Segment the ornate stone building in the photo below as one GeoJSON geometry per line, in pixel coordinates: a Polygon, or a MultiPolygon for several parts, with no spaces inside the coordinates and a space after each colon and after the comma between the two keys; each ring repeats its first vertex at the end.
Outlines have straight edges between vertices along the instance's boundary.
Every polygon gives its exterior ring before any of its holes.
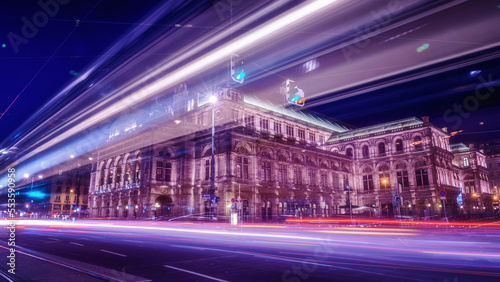
{"type": "MultiPolygon", "coordinates": [[[[225,88],[216,92],[219,101],[213,106],[207,102],[208,98],[199,94],[191,95],[184,86],[178,89],[171,100],[159,100],[148,110],[126,113],[111,126],[109,138],[106,143],[94,152],[90,186],[89,209],[93,217],[121,217],[132,218],[158,216],[177,216],[210,212],[210,202],[202,197],[210,190],[212,109],[215,122],[215,168],[216,196],[220,199],[215,212],[219,215],[228,215],[232,210],[234,200],[241,196],[241,214],[245,217],[267,220],[286,215],[302,217],[330,216],[350,212],[392,217],[395,213],[393,201],[396,189],[403,198],[402,215],[437,216],[443,211],[438,191],[447,191],[446,202],[450,214],[459,214],[459,209],[456,200],[464,181],[463,169],[455,164],[447,133],[429,123],[428,119],[411,118],[361,129],[351,129],[339,123],[317,116],[295,111],[247,96],[237,90],[225,88]]],[[[482,189],[483,182],[477,182],[482,189]]]]}

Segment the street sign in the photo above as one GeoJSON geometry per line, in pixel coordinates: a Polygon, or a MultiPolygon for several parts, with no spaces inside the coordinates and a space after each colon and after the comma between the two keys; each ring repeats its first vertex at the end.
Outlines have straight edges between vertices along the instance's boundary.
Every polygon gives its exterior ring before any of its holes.
{"type": "Polygon", "coordinates": [[[462,193],[458,193],[460,194],[457,196],[457,204],[459,205],[463,205],[463,197],[462,193]]]}
{"type": "Polygon", "coordinates": [[[211,198],[211,202],[212,204],[216,204],[217,202],[217,197],[216,196],[212,196],[211,198]]]}
{"type": "Polygon", "coordinates": [[[440,197],[441,196],[442,197],[446,197],[446,191],[442,190],[439,192],[440,197]]]}
{"type": "Polygon", "coordinates": [[[234,197],[233,199],[232,197],[231,202],[234,203],[235,201],[234,197]]]}
{"type": "Polygon", "coordinates": [[[158,209],[156,207],[152,206],[151,209],[151,211],[156,211],[158,209]]]}
{"type": "Polygon", "coordinates": [[[238,196],[237,201],[240,202],[241,202],[241,198],[242,197],[238,196]]]}
{"type": "Polygon", "coordinates": [[[234,210],[236,208],[234,203],[233,205],[232,203],[231,208],[232,209],[234,210]]]}
{"type": "Polygon", "coordinates": [[[202,195],[202,199],[205,203],[206,202],[210,201],[210,198],[211,194],[207,193],[202,195]]]}
{"type": "Polygon", "coordinates": [[[441,200],[446,200],[446,197],[441,197],[441,200]]]}

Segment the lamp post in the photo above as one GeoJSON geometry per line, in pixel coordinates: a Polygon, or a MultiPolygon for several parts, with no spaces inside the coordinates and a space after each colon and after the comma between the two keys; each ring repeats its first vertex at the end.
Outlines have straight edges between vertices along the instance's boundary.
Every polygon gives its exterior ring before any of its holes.
{"type": "Polygon", "coordinates": [[[350,218],[352,222],[352,205],[350,195],[350,186],[349,184],[345,185],[347,186],[348,194],[349,210],[350,218]]]}
{"type": "MultiPolygon", "coordinates": [[[[34,185],[34,175],[32,175],[31,178],[31,186],[30,190],[32,190],[34,185]]],[[[23,176],[25,177],[23,178],[28,178],[31,176],[27,173],[26,172],[23,176]]]]}
{"type": "Polygon", "coordinates": [[[238,215],[239,219],[240,217],[240,222],[243,223],[242,221],[243,217],[241,206],[241,184],[233,181],[232,183],[234,184],[238,184],[239,189],[238,190],[238,197],[236,203],[237,203],[236,207],[238,215]]]}
{"type": "MultiPolygon", "coordinates": [[[[217,101],[217,97],[213,95],[209,97],[209,102],[212,103],[212,125],[211,146],[211,161],[210,182],[210,187],[209,194],[214,195],[215,193],[215,151],[215,119],[215,104],[217,101]]],[[[213,210],[212,203],[210,208],[211,214],[210,216],[212,217],[213,210]]]]}

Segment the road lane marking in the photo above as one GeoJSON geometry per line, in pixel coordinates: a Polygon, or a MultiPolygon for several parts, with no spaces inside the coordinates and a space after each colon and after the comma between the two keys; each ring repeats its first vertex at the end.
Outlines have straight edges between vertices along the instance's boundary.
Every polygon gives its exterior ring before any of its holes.
{"type": "Polygon", "coordinates": [[[102,249],[100,249],[100,251],[116,255],[124,257],[127,257],[127,255],[117,253],[109,251],[102,249]]]}
{"type": "Polygon", "coordinates": [[[225,282],[229,282],[229,281],[217,278],[210,276],[195,272],[179,268],[167,265],[164,265],[164,267],[169,268],[180,271],[188,273],[202,277],[216,281],[225,282]]]}
{"type": "Polygon", "coordinates": [[[75,245],[79,246],[83,246],[85,245],[73,242],[71,242],[69,243],[75,245]]]}
{"type": "MultiPolygon", "coordinates": [[[[111,276],[102,271],[97,272],[88,268],[90,265],[83,263],[85,266],[79,265],[81,266],[76,266],[72,265],[66,261],[61,263],[62,258],[60,258],[47,254],[42,254],[49,257],[47,258],[35,255],[27,252],[31,252],[33,251],[19,246],[18,247],[26,251],[16,250],[16,256],[17,253],[21,254],[49,263],[69,269],[82,273],[107,281],[116,281],[116,275],[111,276]]],[[[150,280],[135,276],[124,273],[126,281],[152,281],[150,280]]],[[[0,247],[4,249],[9,250],[9,248],[2,245],[0,247]]],[[[72,262],[74,265],[75,261],[72,262]]]]}

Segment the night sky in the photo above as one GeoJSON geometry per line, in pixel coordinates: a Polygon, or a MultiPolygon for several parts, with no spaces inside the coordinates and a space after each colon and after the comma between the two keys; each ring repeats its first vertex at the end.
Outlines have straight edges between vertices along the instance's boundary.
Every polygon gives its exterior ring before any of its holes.
{"type": "MultiPolygon", "coordinates": [[[[430,116],[432,123],[439,127],[448,127],[449,132],[462,130],[451,142],[471,142],[500,138],[499,113],[500,49],[498,44],[500,35],[491,23],[500,18],[500,8],[488,1],[476,1],[438,10],[449,1],[414,1],[395,13],[382,26],[395,27],[371,37],[369,44],[349,59],[343,49],[334,48],[355,39],[363,20],[370,21],[370,15],[381,14],[387,7],[387,1],[346,3],[340,0],[338,14],[319,18],[283,36],[270,38],[259,49],[247,50],[248,79],[245,84],[236,86],[248,93],[266,93],[263,97],[274,102],[283,100],[274,99],[280,84],[286,77],[295,79],[308,96],[305,109],[314,111],[357,127],[367,126],[411,116],[430,116]],[[403,24],[398,24],[437,8],[433,15],[403,24]],[[347,93],[360,93],[349,98],[335,99],[347,93]],[[478,49],[461,56],[460,51],[478,49]],[[456,105],[466,109],[460,115],[456,105]],[[389,60],[394,60],[391,66],[383,66],[389,60]],[[402,66],[396,73],[392,74],[398,64],[402,66]],[[418,59],[428,64],[420,67],[418,59]]],[[[86,89],[94,86],[115,89],[116,85],[99,85],[99,80],[116,71],[116,67],[133,57],[140,51],[144,55],[144,47],[160,38],[170,43],[169,48],[151,50],[140,72],[150,69],[154,62],[166,56],[186,52],[182,48],[199,37],[214,34],[270,5],[273,1],[261,1],[250,3],[235,1],[233,19],[231,24],[227,11],[229,1],[185,1],[181,3],[152,1],[79,1],[73,0],[42,7],[34,1],[5,1],[0,4],[0,54],[2,85],[2,99],[0,104],[2,136],[1,148],[7,147],[79,96],[92,101],[99,101],[105,94],[82,95],[86,89]],[[85,81],[65,92],[61,91],[77,80],[93,67],[85,81]]],[[[286,11],[302,3],[296,2],[281,7],[221,40],[221,45],[278,15],[286,15],[286,11]]],[[[227,76],[225,63],[214,72],[209,71],[188,82],[189,87],[207,86],[227,76]]],[[[49,119],[49,131],[64,123],[66,118],[49,119]]]]}

